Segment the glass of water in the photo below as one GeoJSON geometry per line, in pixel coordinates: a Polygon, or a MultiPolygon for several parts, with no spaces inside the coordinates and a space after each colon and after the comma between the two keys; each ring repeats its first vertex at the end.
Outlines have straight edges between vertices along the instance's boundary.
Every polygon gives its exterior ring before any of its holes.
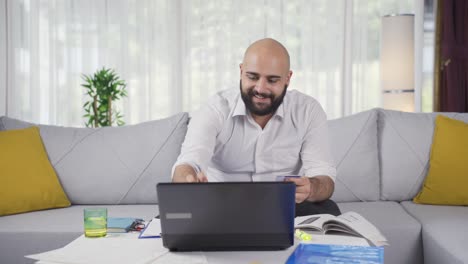
{"type": "Polygon", "coordinates": [[[84,208],[84,232],[86,237],[103,237],[107,235],[107,208],[84,208]]]}

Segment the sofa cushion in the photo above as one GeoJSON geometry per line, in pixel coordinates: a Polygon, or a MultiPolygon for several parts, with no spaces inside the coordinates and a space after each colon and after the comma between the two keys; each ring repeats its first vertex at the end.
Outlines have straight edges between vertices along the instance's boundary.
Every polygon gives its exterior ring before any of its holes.
{"type": "Polygon", "coordinates": [[[355,211],[363,216],[377,227],[384,236],[388,239],[389,245],[384,247],[384,262],[390,264],[414,264],[423,263],[423,255],[421,241],[421,225],[417,220],[407,213],[401,205],[395,202],[363,202],[337,203],[342,212],[355,211]]]}
{"type": "Polygon", "coordinates": [[[468,124],[457,120],[452,119],[439,115],[436,119],[435,131],[431,150],[429,171],[421,190],[413,200],[414,202],[424,204],[453,205],[468,205],[468,193],[467,189],[468,183],[468,165],[467,161],[468,153],[468,124]]]}
{"type": "Polygon", "coordinates": [[[33,127],[24,129],[5,131],[0,131],[0,166],[1,170],[0,205],[0,216],[44,209],[70,206],[70,202],[65,194],[54,170],[49,161],[37,127],[33,127]]]}
{"type": "MultiPolygon", "coordinates": [[[[50,160],[56,171],[66,193],[73,204],[122,204],[145,203],[157,203],[157,196],[155,187],[158,182],[169,182],[171,178],[171,168],[178,155],[186,133],[188,118],[187,113],[180,113],[169,118],[132,125],[117,127],[89,128],[72,128],[43,125],[39,125],[41,135],[50,160]]],[[[0,127],[7,130],[27,127],[33,125],[28,123],[2,116],[0,120],[0,127]]]]}
{"type": "Polygon", "coordinates": [[[377,132],[377,110],[370,110],[334,120],[328,122],[330,137],[331,150],[334,157],[337,170],[337,176],[335,182],[335,191],[331,199],[340,202],[363,201],[375,201],[380,199],[380,192],[379,166],[378,157],[377,132]]]}
{"type": "Polygon", "coordinates": [[[421,205],[406,201],[401,204],[406,210],[422,224],[422,233],[425,263],[429,264],[450,263],[466,263],[468,259],[468,253],[467,249],[468,241],[468,227],[467,223],[468,215],[468,207],[460,206],[421,205]]]}
{"type": "Polygon", "coordinates": [[[426,176],[428,167],[433,134],[435,117],[440,114],[466,122],[468,119],[468,113],[408,113],[404,112],[379,109],[379,137],[381,177],[381,200],[387,200],[400,201],[411,200],[419,191],[426,176]]]}

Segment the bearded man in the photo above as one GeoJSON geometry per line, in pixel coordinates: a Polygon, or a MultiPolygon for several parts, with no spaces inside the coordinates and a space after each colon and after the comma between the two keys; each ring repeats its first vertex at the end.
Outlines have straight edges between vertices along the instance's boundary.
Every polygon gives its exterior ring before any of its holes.
{"type": "Polygon", "coordinates": [[[250,45],[245,52],[243,61],[240,65],[240,90],[234,89],[219,92],[197,111],[192,115],[187,134],[177,161],[174,166],[172,178],[173,182],[263,181],[275,181],[276,176],[297,175],[301,177],[289,177],[284,180],[296,183],[296,215],[305,215],[319,213],[341,214],[335,203],[329,199],[333,193],[336,171],[329,147],[326,115],[318,101],[311,97],[294,90],[287,91],[292,76],[289,54],[285,47],[276,40],[268,38],[259,40],[250,45]]]}

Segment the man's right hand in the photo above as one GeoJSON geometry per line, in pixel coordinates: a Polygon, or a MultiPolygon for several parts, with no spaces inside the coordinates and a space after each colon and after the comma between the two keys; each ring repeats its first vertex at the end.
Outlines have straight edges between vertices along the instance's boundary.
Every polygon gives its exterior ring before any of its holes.
{"type": "Polygon", "coordinates": [[[208,182],[208,180],[206,176],[205,176],[203,172],[199,172],[196,177],[192,174],[190,174],[186,175],[186,180],[185,182],[191,183],[204,182],[208,182]]]}
{"type": "Polygon", "coordinates": [[[179,165],[175,168],[173,177],[172,181],[175,182],[198,183],[196,182],[208,182],[208,180],[206,176],[203,172],[199,172],[197,175],[195,171],[190,165],[184,164],[180,165],[179,165]]]}

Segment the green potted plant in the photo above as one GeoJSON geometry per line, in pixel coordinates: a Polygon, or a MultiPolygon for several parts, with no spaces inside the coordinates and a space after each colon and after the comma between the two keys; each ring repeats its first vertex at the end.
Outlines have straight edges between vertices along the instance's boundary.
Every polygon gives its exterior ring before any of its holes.
{"type": "Polygon", "coordinates": [[[107,69],[103,67],[102,69],[95,72],[94,75],[87,75],[83,74],[82,77],[85,82],[82,86],[86,89],[86,93],[92,98],[83,105],[86,114],[84,116],[87,120],[85,124],[88,127],[94,127],[111,126],[115,123],[119,126],[124,125],[123,116],[120,112],[115,109],[114,104],[115,101],[127,96],[125,81],[120,79],[113,69],[107,69]]]}

